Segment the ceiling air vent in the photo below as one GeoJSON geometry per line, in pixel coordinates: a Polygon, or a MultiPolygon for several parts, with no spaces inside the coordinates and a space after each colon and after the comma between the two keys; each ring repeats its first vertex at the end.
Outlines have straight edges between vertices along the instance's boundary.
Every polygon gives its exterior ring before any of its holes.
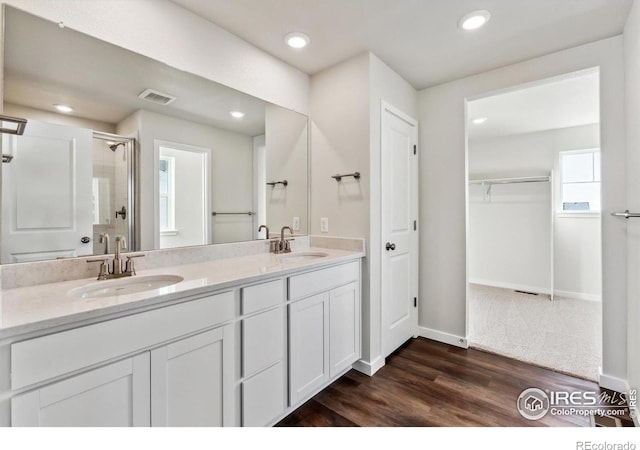
{"type": "Polygon", "coordinates": [[[140,94],[139,94],[138,98],[145,100],[158,104],[163,105],[167,105],[173,102],[176,98],[176,97],[151,89],[147,89],[140,94]]]}

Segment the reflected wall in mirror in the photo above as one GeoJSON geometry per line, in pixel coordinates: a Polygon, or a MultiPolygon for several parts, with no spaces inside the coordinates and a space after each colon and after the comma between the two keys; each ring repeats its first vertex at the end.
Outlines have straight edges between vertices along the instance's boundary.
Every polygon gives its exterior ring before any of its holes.
{"type": "Polygon", "coordinates": [[[99,254],[113,250],[106,245],[118,235],[128,236],[129,250],[144,250],[245,241],[261,238],[256,230],[263,223],[275,231],[290,225],[298,235],[308,234],[308,121],[307,117],[129,51],[5,5],[4,113],[29,119],[24,136],[3,137],[3,153],[12,152],[13,162],[2,165],[2,263],[99,254]],[[69,106],[73,111],[60,112],[59,105],[69,106]]]}

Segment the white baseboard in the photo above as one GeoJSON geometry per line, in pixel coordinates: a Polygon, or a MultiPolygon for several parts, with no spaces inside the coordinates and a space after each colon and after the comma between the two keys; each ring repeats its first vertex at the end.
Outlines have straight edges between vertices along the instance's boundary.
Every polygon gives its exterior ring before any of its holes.
{"type": "MultiPolygon", "coordinates": [[[[545,295],[549,295],[551,291],[547,288],[523,285],[497,281],[474,279],[470,279],[469,283],[506,289],[513,290],[536,293],[545,295]]],[[[556,296],[580,300],[601,302],[601,297],[600,295],[577,292],[558,290],[554,290],[554,296],[556,296]]]]}
{"type": "Polygon", "coordinates": [[[551,291],[549,288],[540,287],[524,285],[510,283],[506,282],[486,280],[476,279],[469,279],[469,283],[513,290],[517,290],[527,292],[549,295],[551,291]]]}
{"type": "Polygon", "coordinates": [[[385,359],[380,356],[372,362],[368,362],[363,360],[358,360],[352,365],[353,369],[354,369],[368,376],[372,376],[385,365],[385,359]]]}
{"type": "Polygon", "coordinates": [[[429,339],[466,349],[469,347],[468,343],[468,339],[465,337],[458,336],[424,327],[418,327],[418,332],[419,336],[429,339]]]}
{"type": "Polygon", "coordinates": [[[601,368],[599,368],[599,379],[598,383],[601,387],[619,392],[624,393],[628,392],[628,384],[626,380],[616,377],[609,375],[603,373],[601,368]]]}
{"type": "Polygon", "coordinates": [[[601,295],[588,294],[584,293],[567,291],[555,290],[554,293],[555,296],[563,297],[573,299],[588,301],[592,301],[599,302],[601,301],[601,295]]]}

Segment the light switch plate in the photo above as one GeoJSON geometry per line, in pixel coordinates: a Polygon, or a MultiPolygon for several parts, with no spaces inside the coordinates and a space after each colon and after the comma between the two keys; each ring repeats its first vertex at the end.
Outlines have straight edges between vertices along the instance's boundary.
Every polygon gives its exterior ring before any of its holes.
{"type": "Polygon", "coordinates": [[[323,233],[328,233],[329,231],[329,219],[326,217],[324,217],[320,219],[320,231],[323,233]]]}
{"type": "Polygon", "coordinates": [[[292,227],[294,231],[299,231],[300,229],[300,218],[298,217],[293,217],[292,223],[292,227]]]}

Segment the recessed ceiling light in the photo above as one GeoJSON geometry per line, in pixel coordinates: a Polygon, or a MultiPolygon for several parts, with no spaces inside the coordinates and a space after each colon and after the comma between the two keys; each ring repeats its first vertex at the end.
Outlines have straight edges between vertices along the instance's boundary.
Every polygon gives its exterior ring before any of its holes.
{"type": "Polygon", "coordinates": [[[70,106],[59,104],[55,104],[54,107],[59,111],[63,113],[70,113],[74,111],[70,106]]]}
{"type": "Polygon", "coordinates": [[[482,118],[477,118],[472,120],[472,123],[477,125],[485,123],[487,120],[487,118],[485,117],[480,117],[482,118]]]}
{"type": "Polygon", "coordinates": [[[483,26],[490,20],[491,16],[490,11],[482,10],[477,10],[469,13],[463,16],[458,22],[458,27],[466,31],[470,31],[475,30],[483,26]]]}
{"type": "Polygon", "coordinates": [[[237,119],[240,119],[244,117],[245,115],[246,114],[240,111],[231,111],[230,114],[233,117],[237,119]]]}
{"type": "Polygon", "coordinates": [[[285,43],[289,46],[295,49],[301,49],[307,46],[310,42],[310,38],[306,34],[298,32],[294,32],[286,35],[285,38],[285,43]]]}

